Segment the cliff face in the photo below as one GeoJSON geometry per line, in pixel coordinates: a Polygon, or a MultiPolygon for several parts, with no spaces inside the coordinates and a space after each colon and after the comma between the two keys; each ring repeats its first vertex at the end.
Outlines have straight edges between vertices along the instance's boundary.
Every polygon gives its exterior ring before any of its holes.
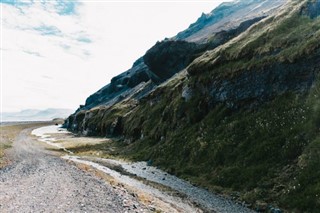
{"type": "Polygon", "coordinates": [[[142,57],[133,64],[132,68],[125,72],[115,77],[111,81],[111,83],[102,88],[98,91],[87,98],[85,105],[80,107],[78,110],[87,110],[100,105],[112,105],[120,101],[132,91],[133,91],[135,87],[139,87],[152,79],[157,79],[158,77],[154,75],[146,65],[142,57]]]}
{"type": "Polygon", "coordinates": [[[87,135],[93,135],[117,137],[122,148],[119,154],[128,156],[140,160],[151,160],[157,165],[169,171],[215,191],[228,193],[239,200],[248,202],[255,208],[260,208],[262,203],[266,203],[296,212],[316,212],[320,207],[317,196],[320,192],[319,184],[320,146],[320,84],[319,80],[320,64],[320,35],[319,0],[287,1],[260,0],[262,1],[238,1],[221,5],[210,14],[201,17],[185,31],[181,32],[174,38],[159,42],[137,61],[128,74],[124,73],[115,78],[110,84],[87,100],[86,106],[70,116],[65,125],[72,131],[87,135]],[[217,32],[207,29],[219,29],[213,26],[232,21],[231,17],[239,17],[241,13],[249,19],[243,19],[233,28],[226,28],[217,32]],[[139,72],[144,73],[133,83],[128,83],[139,72]],[[114,102],[108,101],[115,94],[120,94],[114,102]]]}
{"type": "Polygon", "coordinates": [[[85,105],[81,107],[82,110],[86,110],[99,105],[113,105],[126,98],[135,94],[142,87],[146,87],[144,90],[144,94],[140,94],[139,97],[143,97],[145,95],[158,85],[171,77],[183,69],[193,61],[196,57],[198,55],[209,48],[208,45],[199,45],[195,43],[191,43],[184,41],[165,40],[161,42],[157,42],[153,47],[148,50],[146,54],[134,63],[131,69],[115,77],[111,81],[111,83],[99,90],[88,98],[85,105]]]}

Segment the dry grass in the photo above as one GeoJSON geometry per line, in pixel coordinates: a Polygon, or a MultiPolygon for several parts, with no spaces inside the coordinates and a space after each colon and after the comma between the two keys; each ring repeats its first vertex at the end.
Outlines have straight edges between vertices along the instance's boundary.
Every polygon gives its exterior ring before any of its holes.
{"type": "Polygon", "coordinates": [[[102,138],[81,137],[76,137],[71,134],[61,134],[57,133],[59,134],[51,134],[52,137],[57,139],[56,143],[58,143],[60,144],[67,149],[70,149],[83,147],[95,145],[105,143],[110,142],[110,139],[102,138]]]}
{"type": "Polygon", "coordinates": [[[17,124],[4,126],[0,126],[0,168],[4,167],[7,164],[8,160],[5,156],[5,150],[11,148],[14,141],[17,135],[23,130],[29,128],[34,128],[38,127],[53,124],[50,122],[45,122],[47,123],[41,122],[37,123],[31,123],[17,124]]]}
{"type": "MultiPolygon", "coordinates": [[[[107,157],[103,151],[103,150],[96,149],[96,147],[103,146],[107,146],[113,142],[109,139],[105,138],[83,137],[74,136],[73,134],[69,133],[64,134],[58,133],[56,134],[50,134],[52,138],[54,138],[57,140],[53,143],[56,143],[78,155],[92,156],[107,157]]],[[[49,145],[45,147],[50,150],[57,151],[62,151],[58,148],[49,145]]]]}

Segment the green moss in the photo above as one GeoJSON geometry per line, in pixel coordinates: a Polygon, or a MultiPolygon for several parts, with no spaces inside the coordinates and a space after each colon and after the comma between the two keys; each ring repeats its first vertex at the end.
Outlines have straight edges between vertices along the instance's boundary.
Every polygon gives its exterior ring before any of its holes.
{"type": "Polygon", "coordinates": [[[139,129],[138,136],[128,145],[122,148],[120,154],[138,160],[147,160],[152,159],[156,165],[160,166],[170,172],[192,181],[198,185],[221,190],[225,192],[239,191],[243,193],[242,198],[249,202],[250,201],[264,198],[275,205],[279,205],[291,209],[302,209],[307,205],[318,206],[316,197],[312,197],[314,193],[318,193],[318,186],[320,179],[320,174],[316,173],[309,175],[320,164],[319,157],[312,158],[311,156],[318,156],[320,117],[320,101],[319,96],[320,86],[317,82],[308,95],[304,94],[286,93],[255,109],[244,109],[236,112],[229,110],[223,105],[219,105],[208,111],[201,109],[201,98],[196,98],[191,101],[187,102],[180,98],[181,88],[177,86],[175,91],[167,87],[163,87],[161,92],[155,94],[148,100],[140,104],[125,120],[125,131],[127,136],[132,137],[135,133],[135,128],[139,129]],[[297,179],[306,184],[309,182],[314,183],[313,187],[304,188],[304,193],[310,195],[297,199],[299,193],[288,192],[297,179]],[[297,165],[302,156],[309,156],[304,159],[306,166],[303,170],[297,165]],[[191,114],[199,108],[197,115],[191,114]],[[290,202],[294,198],[297,202],[290,202]]]}
{"type": "Polygon", "coordinates": [[[266,66],[278,63],[292,63],[301,58],[314,52],[319,49],[320,45],[319,41],[320,37],[320,18],[312,19],[306,16],[302,16],[297,12],[284,14],[276,19],[270,18],[254,26],[246,33],[236,41],[217,50],[212,51],[195,60],[189,67],[190,73],[198,73],[199,82],[204,83],[213,78],[217,78],[215,79],[230,77],[247,70],[258,70],[266,66]],[[219,63],[212,63],[220,56],[219,63]]]}
{"type": "Polygon", "coordinates": [[[320,207],[319,199],[320,187],[320,85],[317,81],[310,90],[304,93],[293,91],[276,96],[254,108],[247,107],[239,110],[230,110],[223,104],[211,106],[209,102],[208,94],[202,94],[201,88],[211,85],[214,79],[223,80],[227,77],[232,77],[246,70],[255,70],[259,72],[263,67],[281,63],[289,64],[302,59],[319,49],[320,29],[320,19],[312,19],[301,16],[294,12],[288,12],[276,18],[267,20],[250,29],[250,34],[238,39],[235,43],[206,54],[191,65],[191,69],[196,70],[189,79],[185,78],[173,80],[160,87],[134,107],[121,103],[104,110],[98,111],[88,125],[96,125],[103,133],[118,116],[123,117],[123,129],[124,139],[118,141],[118,154],[137,160],[153,160],[154,164],[161,167],[169,172],[190,180],[195,183],[223,193],[229,193],[239,190],[241,199],[253,203],[257,200],[264,200],[273,205],[277,205],[296,212],[316,212],[320,207]],[[192,99],[187,101],[181,98],[182,88],[187,83],[192,86],[198,85],[199,90],[195,90],[192,99]]]}
{"type": "Polygon", "coordinates": [[[290,208],[302,209],[306,212],[317,212],[320,207],[320,198],[319,200],[320,192],[320,179],[319,181],[320,173],[319,167],[320,165],[320,138],[317,138],[309,144],[302,157],[306,164],[300,170],[298,175],[293,182],[288,190],[286,195],[281,200],[282,203],[290,208]]]}

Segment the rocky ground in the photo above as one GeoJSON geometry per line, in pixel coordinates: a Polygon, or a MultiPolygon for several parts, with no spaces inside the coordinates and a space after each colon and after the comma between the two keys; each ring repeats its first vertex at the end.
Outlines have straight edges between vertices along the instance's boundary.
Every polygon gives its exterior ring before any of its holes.
{"type": "Polygon", "coordinates": [[[38,144],[30,135],[31,129],[24,129],[17,137],[13,144],[13,147],[8,154],[12,160],[12,164],[0,170],[0,212],[147,212],[151,211],[148,207],[142,204],[134,194],[131,194],[123,188],[109,185],[103,179],[86,172],[47,151],[38,144]]]}
{"type": "Polygon", "coordinates": [[[33,131],[36,127],[28,127],[20,132],[14,140],[11,149],[7,150],[6,154],[11,163],[0,170],[0,212],[168,212],[172,213],[177,212],[204,212],[235,213],[241,212],[246,213],[252,211],[231,201],[194,186],[189,183],[146,164],[146,162],[131,163],[119,160],[76,155],[66,148],[86,146],[110,142],[106,139],[75,137],[71,134],[60,129],[56,126],[50,126],[39,128],[33,131]]]}

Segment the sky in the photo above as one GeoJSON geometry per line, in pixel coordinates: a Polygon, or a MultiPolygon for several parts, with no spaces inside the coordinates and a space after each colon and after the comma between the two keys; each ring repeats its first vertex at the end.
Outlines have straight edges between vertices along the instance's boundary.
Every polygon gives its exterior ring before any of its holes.
{"type": "Polygon", "coordinates": [[[111,78],[125,71],[131,67],[135,60],[144,55],[144,53],[158,41],[174,36],[180,31],[184,30],[200,16],[202,12],[208,13],[224,0],[137,0],[90,0],[85,1],[49,0],[1,0],[1,108],[1,112],[9,112],[27,109],[64,108],[77,109],[80,104],[84,104],[87,97],[109,83],[111,78]]]}

